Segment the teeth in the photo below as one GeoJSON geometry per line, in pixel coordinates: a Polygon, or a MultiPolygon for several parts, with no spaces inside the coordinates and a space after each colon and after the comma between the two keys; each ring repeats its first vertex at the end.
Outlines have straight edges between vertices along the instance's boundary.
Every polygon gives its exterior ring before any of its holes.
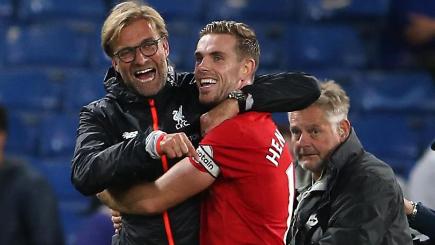
{"type": "Polygon", "coordinates": [[[134,73],[138,75],[147,73],[148,72],[152,71],[152,68],[148,68],[148,69],[137,71],[134,73]]]}
{"type": "Polygon", "coordinates": [[[216,80],[212,79],[201,79],[200,82],[201,85],[216,84],[216,80]]]}

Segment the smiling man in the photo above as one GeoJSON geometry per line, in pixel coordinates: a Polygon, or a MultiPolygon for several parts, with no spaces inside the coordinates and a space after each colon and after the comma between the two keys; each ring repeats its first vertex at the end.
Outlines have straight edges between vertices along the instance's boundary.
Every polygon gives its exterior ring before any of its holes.
{"type": "MultiPolygon", "coordinates": [[[[151,7],[135,1],[121,2],[113,8],[103,24],[101,35],[101,44],[105,52],[112,60],[112,64],[103,83],[107,92],[105,96],[83,107],[80,113],[80,120],[72,166],[72,183],[83,195],[94,195],[106,189],[113,189],[122,192],[142,181],[154,181],[166,171],[183,156],[196,154],[195,150],[201,138],[200,116],[206,112],[210,115],[220,108],[220,112],[231,116],[247,110],[262,111],[286,111],[303,108],[313,102],[319,95],[318,84],[313,77],[298,73],[286,73],[256,77],[253,85],[246,86],[210,112],[198,100],[198,92],[193,73],[176,72],[168,60],[170,51],[166,26],[160,14],[151,7]]],[[[113,239],[115,244],[136,244],[159,245],[163,244],[192,245],[198,244],[199,206],[198,197],[192,197],[160,215],[149,216],[123,214],[123,227],[118,238],[113,239]]]]}
{"type": "MultiPolygon", "coordinates": [[[[201,141],[197,150],[198,158],[187,157],[180,161],[155,182],[138,185],[121,194],[114,193],[114,198],[103,199],[109,206],[127,213],[146,214],[159,213],[205,190],[202,196],[200,236],[200,244],[284,244],[291,217],[294,197],[293,167],[291,163],[291,158],[284,139],[273,122],[270,113],[246,112],[224,122],[209,132],[201,141]]],[[[247,25],[230,21],[218,21],[209,24],[201,31],[195,54],[195,76],[199,90],[199,99],[202,104],[212,107],[227,98],[232,92],[252,83],[259,59],[259,45],[254,32],[247,25]]]]}

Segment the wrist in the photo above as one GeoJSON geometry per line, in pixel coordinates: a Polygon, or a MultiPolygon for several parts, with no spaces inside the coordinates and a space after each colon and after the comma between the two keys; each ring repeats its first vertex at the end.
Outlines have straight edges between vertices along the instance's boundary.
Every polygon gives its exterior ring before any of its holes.
{"type": "Polygon", "coordinates": [[[146,137],[146,144],[145,149],[148,154],[154,159],[160,159],[161,152],[160,147],[160,143],[163,138],[166,134],[165,132],[158,130],[156,130],[152,132],[146,137]]]}
{"type": "Polygon", "coordinates": [[[410,202],[412,207],[411,212],[407,215],[408,219],[414,219],[417,214],[418,210],[418,208],[417,210],[418,203],[411,201],[410,202]]]}
{"type": "Polygon", "coordinates": [[[242,113],[251,109],[252,107],[253,102],[252,95],[251,95],[240,90],[235,90],[230,92],[227,98],[230,99],[234,99],[237,101],[239,110],[239,113],[242,113]]]}

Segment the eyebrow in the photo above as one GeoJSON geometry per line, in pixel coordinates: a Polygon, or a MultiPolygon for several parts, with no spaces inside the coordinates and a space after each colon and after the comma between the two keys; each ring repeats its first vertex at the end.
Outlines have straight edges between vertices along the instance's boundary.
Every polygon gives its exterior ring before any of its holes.
{"type": "Polygon", "coordinates": [[[159,38],[150,37],[148,38],[146,38],[141,41],[136,45],[132,46],[125,46],[118,49],[115,53],[120,51],[121,50],[128,48],[133,48],[139,46],[144,43],[146,42],[150,42],[150,43],[156,40],[157,39],[159,38]]]}

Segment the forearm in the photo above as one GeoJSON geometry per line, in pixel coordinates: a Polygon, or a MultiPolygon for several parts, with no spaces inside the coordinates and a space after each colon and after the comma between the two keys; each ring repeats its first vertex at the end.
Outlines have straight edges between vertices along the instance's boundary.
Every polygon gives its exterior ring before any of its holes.
{"type": "MultiPolygon", "coordinates": [[[[101,130],[88,130],[80,134],[77,139],[76,148],[72,163],[72,181],[75,187],[84,195],[93,195],[106,189],[113,186],[126,185],[137,179],[153,180],[157,177],[156,174],[160,171],[161,167],[158,160],[153,159],[146,151],[146,138],[148,131],[140,133],[135,137],[115,144],[110,142],[111,136],[105,133],[101,130]]],[[[93,125],[92,129],[97,128],[93,125]]]]}
{"type": "Polygon", "coordinates": [[[189,158],[185,158],[176,164],[166,173],[154,182],[142,183],[135,185],[125,190],[111,190],[100,193],[98,196],[103,202],[111,208],[119,211],[123,213],[138,214],[155,214],[160,213],[169,208],[174,206],[192,196],[202,191],[214,182],[214,178],[208,173],[197,170],[190,162],[189,158]]]}
{"type": "Polygon", "coordinates": [[[311,76],[301,73],[278,73],[280,74],[266,75],[257,77],[252,85],[245,86],[242,91],[251,95],[253,100],[252,109],[250,109],[256,111],[277,112],[285,112],[303,109],[319,98],[320,94],[320,88],[317,79],[311,76]]]}
{"type": "Polygon", "coordinates": [[[118,211],[122,213],[133,214],[145,215],[149,215],[163,212],[166,208],[162,205],[158,205],[157,202],[159,194],[154,183],[142,183],[123,190],[119,189],[108,189],[96,194],[100,201],[110,208],[118,211]]]}

